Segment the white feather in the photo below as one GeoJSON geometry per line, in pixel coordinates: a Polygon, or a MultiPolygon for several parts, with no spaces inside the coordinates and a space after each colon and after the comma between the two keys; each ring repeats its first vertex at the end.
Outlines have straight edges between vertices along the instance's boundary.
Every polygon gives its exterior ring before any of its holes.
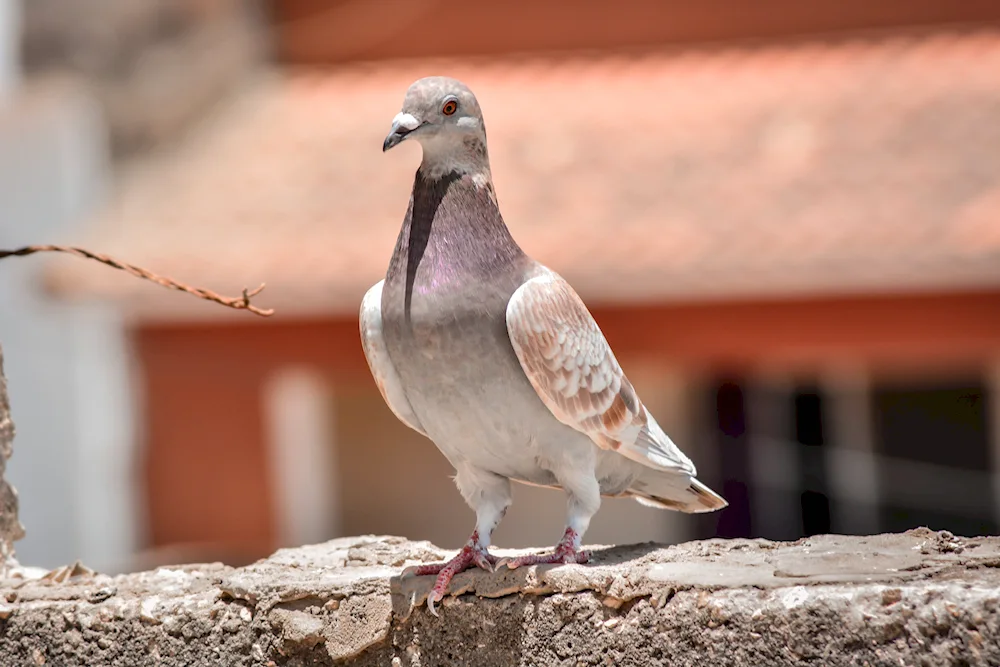
{"type": "Polygon", "coordinates": [[[414,412],[407,398],[398,374],[388,353],[383,336],[381,305],[382,292],[384,280],[374,285],[364,296],[360,312],[360,330],[363,348],[372,374],[385,402],[398,419],[411,428],[426,436],[424,429],[414,412]]]}

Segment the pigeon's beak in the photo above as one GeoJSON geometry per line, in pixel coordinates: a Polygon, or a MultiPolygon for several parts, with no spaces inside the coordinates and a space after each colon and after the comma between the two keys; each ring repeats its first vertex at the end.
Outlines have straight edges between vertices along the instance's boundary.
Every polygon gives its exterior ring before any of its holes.
{"type": "Polygon", "coordinates": [[[412,114],[399,112],[393,120],[390,132],[386,137],[383,143],[383,152],[387,151],[400,143],[412,132],[422,125],[412,114]]]}

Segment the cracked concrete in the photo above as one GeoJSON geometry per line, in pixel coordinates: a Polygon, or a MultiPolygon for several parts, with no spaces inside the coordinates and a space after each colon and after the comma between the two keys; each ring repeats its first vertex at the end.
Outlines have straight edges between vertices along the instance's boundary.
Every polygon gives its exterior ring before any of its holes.
{"type": "MultiPolygon", "coordinates": [[[[436,619],[423,606],[431,578],[398,579],[402,566],[451,555],[429,544],[395,537],[356,537],[283,551],[243,569],[217,565],[187,565],[109,578],[77,567],[62,582],[24,570],[0,584],[0,665],[388,665],[392,667],[426,667],[436,665],[714,665],[1000,665],[1000,538],[960,538],[923,529],[902,534],[866,537],[820,536],[786,544],[757,540],[712,540],[668,546],[650,544],[595,548],[592,565],[545,566],[493,573],[470,571],[456,577],[436,619]]],[[[522,553],[497,549],[498,556],[522,553]]]]}
{"type": "Polygon", "coordinates": [[[0,573],[16,565],[13,545],[15,541],[24,537],[24,529],[18,518],[18,497],[15,489],[4,478],[7,462],[13,453],[14,426],[10,416],[10,409],[5,377],[3,371],[3,352],[0,348],[0,573]]]}

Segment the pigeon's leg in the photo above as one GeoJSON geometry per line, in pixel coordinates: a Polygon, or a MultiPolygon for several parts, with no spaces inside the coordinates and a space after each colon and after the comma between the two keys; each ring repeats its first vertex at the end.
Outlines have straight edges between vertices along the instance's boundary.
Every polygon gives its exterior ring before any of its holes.
{"type": "Polygon", "coordinates": [[[503,559],[497,566],[505,565],[511,569],[529,565],[548,564],[586,563],[589,559],[589,553],[580,550],[583,536],[588,528],[592,517],[598,510],[601,502],[599,485],[592,472],[588,474],[573,475],[568,479],[564,478],[559,480],[568,494],[567,525],[564,534],[552,553],[543,555],[527,555],[509,559],[503,559]]]}
{"type": "Polygon", "coordinates": [[[437,575],[437,579],[427,599],[429,610],[436,615],[435,603],[442,599],[453,577],[460,572],[474,566],[492,572],[498,560],[488,552],[492,534],[512,501],[509,479],[490,473],[462,466],[457,472],[456,484],[468,504],[475,510],[477,517],[476,527],[466,544],[456,556],[447,562],[408,567],[402,573],[403,577],[410,576],[437,575]]]}

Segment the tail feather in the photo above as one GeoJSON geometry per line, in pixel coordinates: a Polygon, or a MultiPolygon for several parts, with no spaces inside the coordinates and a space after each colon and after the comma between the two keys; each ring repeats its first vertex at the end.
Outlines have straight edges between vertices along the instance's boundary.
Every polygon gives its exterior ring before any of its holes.
{"type": "Polygon", "coordinates": [[[703,513],[719,510],[728,506],[727,501],[698,480],[691,478],[688,486],[671,488],[667,485],[663,485],[655,490],[641,477],[633,488],[629,490],[634,498],[641,504],[647,506],[673,510],[689,513],[703,513]]]}

